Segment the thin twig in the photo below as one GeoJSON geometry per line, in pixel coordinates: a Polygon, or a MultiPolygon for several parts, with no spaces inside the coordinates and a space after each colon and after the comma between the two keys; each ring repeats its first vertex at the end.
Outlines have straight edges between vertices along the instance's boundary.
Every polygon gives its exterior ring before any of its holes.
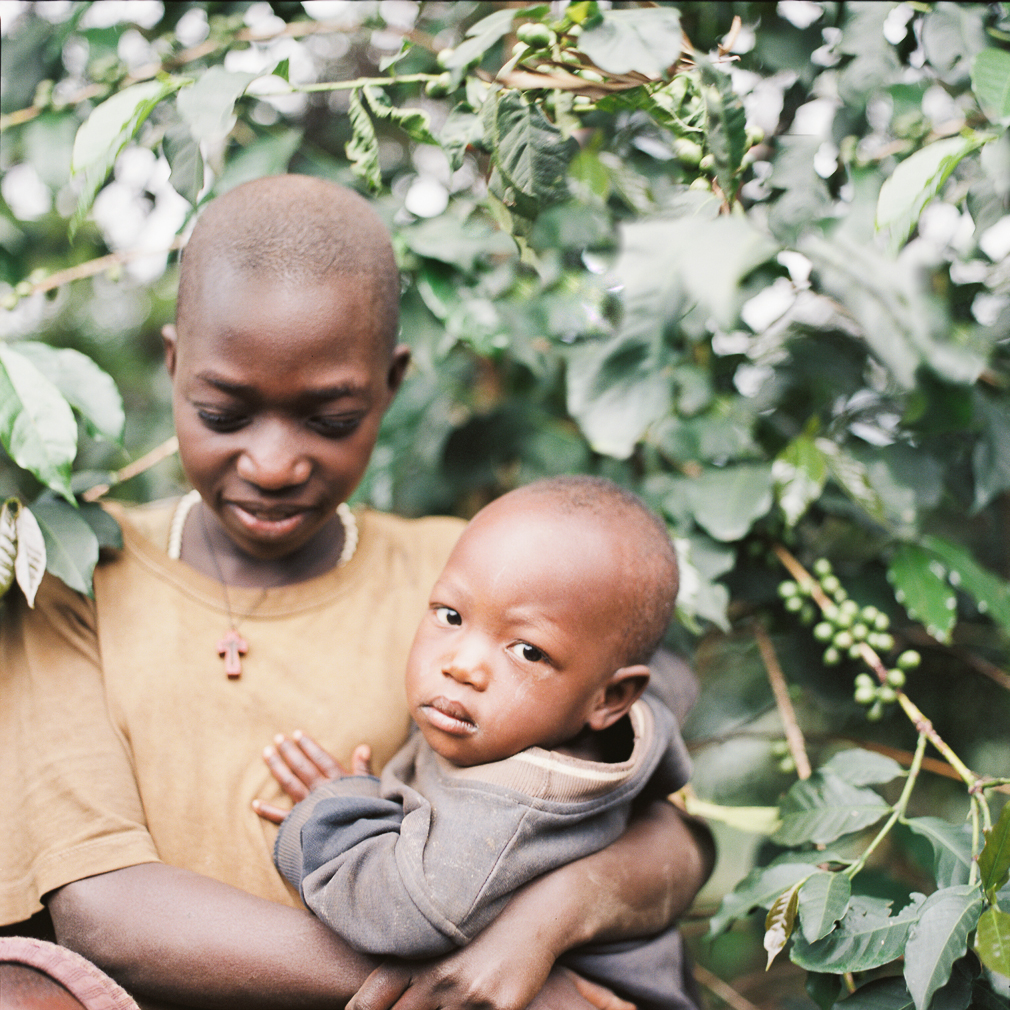
{"type": "Polygon", "coordinates": [[[158,446],[141,457],[120,469],[114,474],[112,483],[96,485],[83,493],[82,499],[87,502],[96,501],[108,492],[110,488],[142,473],[149,469],[164,459],[174,454],[178,449],[178,438],[174,435],[158,446]]]}
{"type": "Polygon", "coordinates": [[[777,707],[785,730],[785,737],[795,764],[798,777],[805,780],[810,777],[812,770],[806,750],[802,731],[799,726],[782,669],[769,636],[760,621],[754,621],[753,630],[776,702],[777,707]]]}
{"type": "Polygon", "coordinates": [[[696,962],[693,967],[694,974],[699,983],[735,1010],[760,1010],[757,1006],[739,993],[725,982],[696,962]]]}

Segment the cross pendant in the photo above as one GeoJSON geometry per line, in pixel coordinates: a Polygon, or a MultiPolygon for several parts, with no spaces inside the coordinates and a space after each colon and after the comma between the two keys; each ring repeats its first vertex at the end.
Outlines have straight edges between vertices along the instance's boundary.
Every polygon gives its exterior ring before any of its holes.
{"type": "Polygon", "coordinates": [[[235,629],[231,629],[217,644],[218,654],[225,659],[225,672],[229,679],[238,679],[242,673],[240,657],[248,652],[248,644],[235,629]]]}

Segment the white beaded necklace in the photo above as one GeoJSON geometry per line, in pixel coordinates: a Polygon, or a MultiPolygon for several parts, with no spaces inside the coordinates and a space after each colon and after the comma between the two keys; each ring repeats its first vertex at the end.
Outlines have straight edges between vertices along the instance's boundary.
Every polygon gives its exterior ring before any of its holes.
{"type": "MultiPolygon", "coordinates": [[[[242,674],[240,657],[248,651],[248,644],[238,631],[238,625],[233,616],[228,589],[204,524],[203,530],[209,551],[222,588],[230,629],[217,644],[218,654],[225,660],[225,671],[229,679],[238,679],[242,674]]],[[[176,560],[181,559],[182,533],[188,514],[201,497],[198,491],[194,489],[181,498],[175,509],[170,526],[167,551],[169,558],[176,560]]],[[[347,564],[355,554],[359,536],[356,520],[348,505],[344,501],[336,507],[336,513],[342,524],[344,536],[343,548],[335,567],[340,568],[347,564]]],[[[266,596],[269,587],[265,587],[262,594],[251,610],[256,609],[266,596]]]]}

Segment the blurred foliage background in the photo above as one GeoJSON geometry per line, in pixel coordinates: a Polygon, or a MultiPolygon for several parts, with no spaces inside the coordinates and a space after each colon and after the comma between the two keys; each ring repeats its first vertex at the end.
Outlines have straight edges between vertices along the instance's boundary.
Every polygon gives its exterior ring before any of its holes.
{"type": "MultiPolygon", "coordinates": [[[[792,846],[810,851],[813,829],[787,841],[774,822],[814,767],[841,749],[862,745],[914,769],[914,791],[882,790],[902,816],[858,869],[863,895],[900,910],[915,893],[979,884],[969,865],[1003,806],[1010,769],[1010,590],[1010,5],[1004,3],[726,2],[631,3],[207,2],[2,2],[2,129],[0,153],[0,499],[9,502],[0,531],[0,564],[39,539],[26,525],[36,516],[50,569],[86,592],[99,544],[116,541],[95,507],[75,507],[111,483],[116,497],[141,501],[178,493],[185,485],[171,448],[139,474],[130,465],[173,435],[159,330],[173,318],[177,249],[200,204],[246,179],[287,171],[315,174],[370,192],[392,232],[403,275],[402,332],[415,364],[388,417],[358,500],[405,514],[471,514],[496,495],[539,476],[578,471],[604,474],[634,489],[666,517],[682,558],[683,587],[669,644],[697,670],[703,691],[685,729],[697,766],[688,805],[710,814],[720,845],[719,867],[686,926],[712,1006],[827,1007],[856,987],[870,1006],[980,1006],[1006,1006],[1005,966],[948,939],[937,956],[949,969],[933,990],[881,988],[901,976],[901,943],[879,964],[831,962],[807,973],[782,957],[765,973],[764,912],[775,895],[723,905],[717,929],[702,936],[723,895],[792,846]],[[906,819],[941,818],[967,847],[964,880],[944,874],[939,853],[906,819]],[[915,758],[924,712],[943,748],[915,758]],[[966,996],[949,996],[961,968],[966,996]]],[[[1004,879],[981,904],[1009,950],[1004,879]]],[[[839,866],[874,837],[873,822],[845,835],[839,866]]]]}

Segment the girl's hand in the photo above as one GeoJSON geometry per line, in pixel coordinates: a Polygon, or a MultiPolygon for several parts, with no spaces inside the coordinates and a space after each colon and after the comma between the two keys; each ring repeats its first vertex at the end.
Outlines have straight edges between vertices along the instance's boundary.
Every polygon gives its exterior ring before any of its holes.
{"type": "MultiPolygon", "coordinates": [[[[295,731],[290,738],[283,735],[275,737],[274,743],[264,749],[263,758],[272,774],[286,794],[296,803],[306,798],[310,791],[329,781],[349,775],[371,775],[371,752],[368,744],[361,744],[353,751],[350,772],[346,769],[311,737],[301,731],[295,731]]],[[[254,799],[252,806],[258,815],[274,823],[280,823],[288,813],[285,809],[254,799]]]]}
{"type": "Polygon", "coordinates": [[[562,966],[554,966],[536,995],[530,1000],[530,979],[521,979],[511,972],[507,978],[484,977],[472,978],[465,982],[453,968],[454,954],[441,961],[424,964],[399,962],[386,964],[377,968],[347,1005],[347,1010],[441,1010],[448,1007],[460,1010],[606,1010],[635,1010],[635,1005],[618,997],[604,987],[591,982],[562,966]]]}

